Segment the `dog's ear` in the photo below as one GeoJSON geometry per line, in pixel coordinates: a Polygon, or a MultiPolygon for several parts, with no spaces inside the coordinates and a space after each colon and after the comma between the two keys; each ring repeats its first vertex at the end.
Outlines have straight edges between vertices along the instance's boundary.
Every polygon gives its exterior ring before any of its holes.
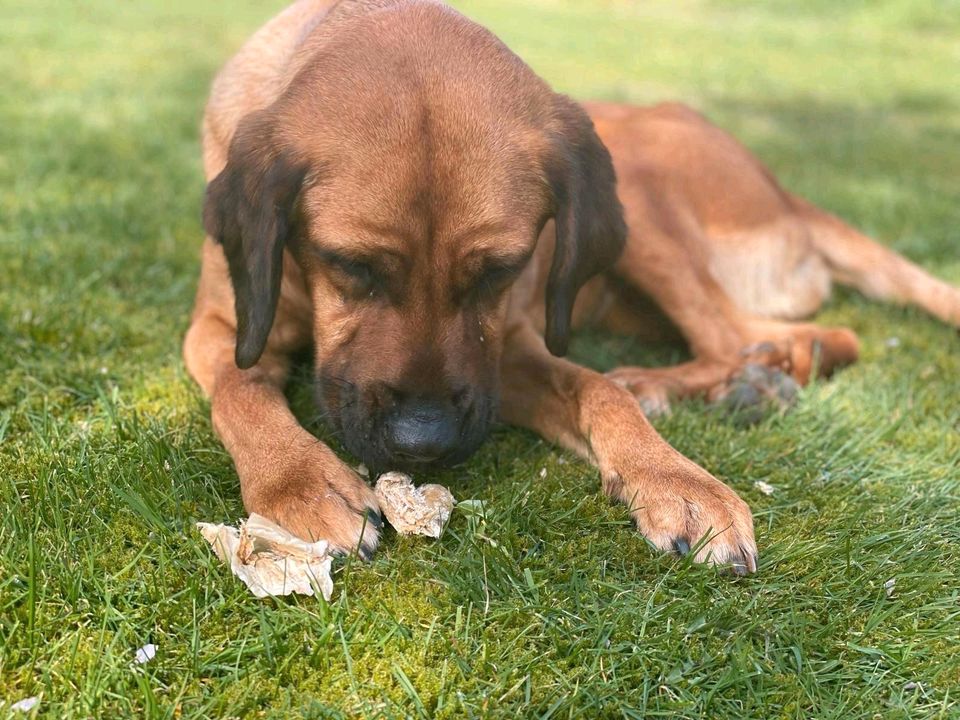
{"type": "Polygon", "coordinates": [[[568,97],[558,97],[556,112],[557,129],[552,136],[552,157],[547,167],[547,176],[553,195],[556,243],[546,289],[546,344],[551,353],[560,357],[567,353],[574,302],[581,287],[593,276],[611,266],[621,254],[626,238],[626,227],[623,216],[623,209],[616,192],[616,177],[609,152],[599,138],[587,113],[568,97]]]}
{"type": "Polygon", "coordinates": [[[273,123],[266,111],[259,111],[242,119],[231,143],[225,168],[207,187],[203,212],[204,227],[208,235],[223,246],[235,295],[237,330],[235,360],[238,367],[245,369],[256,364],[263,352],[273,323],[280,292],[283,252],[291,222],[291,217],[305,174],[305,168],[293,160],[293,154],[278,144],[272,133],[273,123]]]}

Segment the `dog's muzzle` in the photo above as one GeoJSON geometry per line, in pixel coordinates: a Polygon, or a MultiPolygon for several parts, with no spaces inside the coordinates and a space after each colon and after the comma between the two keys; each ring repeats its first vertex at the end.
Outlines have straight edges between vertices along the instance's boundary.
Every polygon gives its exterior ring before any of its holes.
{"type": "Polygon", "coordinates": [[[395,462],[405,464],[426,464],[436,462],[455,453],[460,443],[464,418],[451,404],[432,400],[411,399],[399,403],[385,418],[383,429],[384,444],[395,462]]]}

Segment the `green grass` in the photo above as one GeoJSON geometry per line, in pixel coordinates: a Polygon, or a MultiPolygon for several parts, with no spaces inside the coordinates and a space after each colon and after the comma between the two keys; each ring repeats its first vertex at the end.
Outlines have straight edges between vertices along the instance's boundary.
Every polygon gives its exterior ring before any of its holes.
{"type": "MultiPolygon", "coordinates": [[[[236,519],[242,512],[234,470],[210,428],[207,404],[186,375],[178,355],[196,283],[200,238],[199,117],[215,69],[280,3],[6,0],[0,7],[0,696],[0,717],[15,700],[39,694],[36,714],[48,717],[585,717],[880,718],[960,717],[960,348],[956,333],[912,310],[886,308],[842,292],[821,314],[822,321],[852,325],[863,337],[863,361],[831,381],[805,390],[795,411],[745,429],[693,402],[657,424],[669,441],[735,487],[755,508],[761,563],[760,575],[738,581],[654,552],[629,528],[625,511],[601,498],[595,471],[526,433],[502,428],[466,467],[439,476],[459,497],[485,500],[485,518],[457,513],[439,543],[386,536],[374,562],[341,564],[332,603],[312,599],[256,600],[219,565],[193,529],[194,521],[236,519]],[[135,667],[134,651],[147,641],[159,645],[156,659],[135,667]],[[769,498],[753,488],[758,479],[778,488],[769,498]]],[[[960,204],[960,7],[955,0],[861,2],[690,0],[462,0],[455,4],[492,28],[557,87],[577,95],[637,101],[686,99],[746,141],[791,188],[832,209],[953,282],[960,283],[958,211],[960,204]]],[[[576,355],[597,365],[667,362],[678,351],[595,334],[577,340],[576,355]]],[[[291,394],[302,417],[311,417],[304,369],[291,394]]]]}

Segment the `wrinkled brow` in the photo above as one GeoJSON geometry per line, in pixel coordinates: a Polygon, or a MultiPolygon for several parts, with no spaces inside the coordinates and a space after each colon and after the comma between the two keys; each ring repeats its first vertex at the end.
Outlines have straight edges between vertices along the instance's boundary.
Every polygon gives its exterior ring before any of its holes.
{"type": "Polygon", "coordinates": [[[391,247],[383,246],[368,246],[345,243],[335,243],[320,245],[310,243],[307,251],[314,257],[326,265],[347,266],[351,265],[360,266],[368,266],[379,273],[386,275],[407,272],[410,268],[410,258],[403,252],[391,247]]]}

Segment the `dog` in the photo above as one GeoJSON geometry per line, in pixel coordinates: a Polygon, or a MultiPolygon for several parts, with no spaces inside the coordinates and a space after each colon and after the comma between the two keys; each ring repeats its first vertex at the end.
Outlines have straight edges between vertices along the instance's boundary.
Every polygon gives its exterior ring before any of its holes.
{"type": "Polygon", "coordinates": [[[258,30],[215,79],[203,120],[203,165],[208,183],[203,214],[206,233],[196,303],[183,348],[187,368],[210,400],[213,426],[234,461],[245,506],[307,539],[326,539],[340,552],[374,553],[381,525],[376,498],[357,472],[297,423],[283,394],[293,355],[312,347],[319,409],[344,446],[374,472],[454,464],[469,458],[497,419],[528,428],[582,456],[598,467],[604,492],[626,504],[640,532],[655,546],[745,574],[756,570],[758,558],[750,508],[734,491],[663,441],[642,410],[663,410],[672,398],[701,394],[721,398],[741,369],[751,363],[775,368],[802,383],[856,359],[858,341],[851,331],[783,321],[814,312],[835,280],[854,284],[874,296],[918,303],[951,324],[960,321],[958,292],[784,190],[742,146],[691,110],[673,104],[649,109],[600,104],[582,106],[554,92],[495,36],[437,0],[299,0],[258,30]],[[622,368],[603,374],[564,359],[571,331],[588,323],[641,336],[667,323],[688,340],[694,360],[669,369],[622,368]]]}

